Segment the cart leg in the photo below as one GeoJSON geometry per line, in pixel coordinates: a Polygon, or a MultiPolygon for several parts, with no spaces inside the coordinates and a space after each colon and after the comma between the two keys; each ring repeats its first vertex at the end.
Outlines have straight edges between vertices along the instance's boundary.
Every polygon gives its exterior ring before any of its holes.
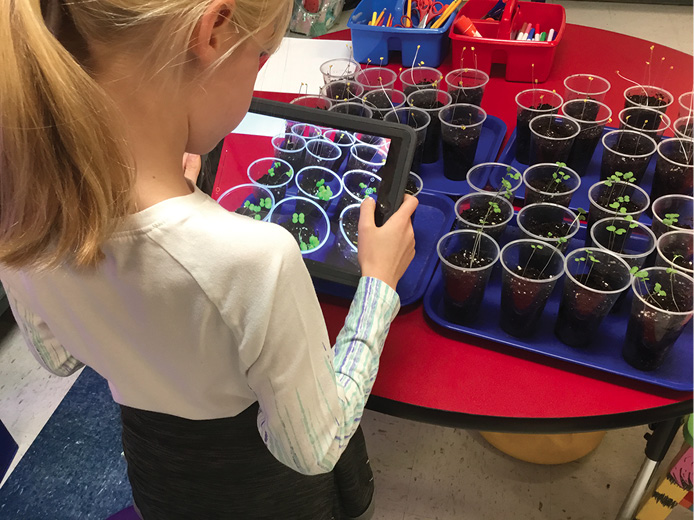
{"type": "Polygon", "coordinates": [[[636,478],[617,516],[617,520],[632,520],[655,471],[658,465],[664,458],[683,420],[682,416],[648,426],[654,432],[645,434],[647,442],[645,451],[646,457],[636,478]]]}

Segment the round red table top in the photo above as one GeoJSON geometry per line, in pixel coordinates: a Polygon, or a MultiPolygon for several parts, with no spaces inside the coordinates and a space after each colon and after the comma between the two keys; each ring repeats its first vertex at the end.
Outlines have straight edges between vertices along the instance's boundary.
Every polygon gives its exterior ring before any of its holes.
{"type": "MultiPolygon", "coordinates": [[[[653,422],[688,413],[692,407],[692,393],[669,390],[539,355],[497,343],[462,334],[450,332],[429,321],[420,303],[402,310],[391,326],[384,350],[369,406],[379,411],[440,424],[503,431],[584,431],[628,426],[653,422]]],[[[557,50],[552,71],[547,81],[538,86],[564,94],[563,78],[573,73],[591,73],[607,79],[613,84],[604,102],[617,114],[624,104],[623,90],[631,84],[617,76],[616,71],[636,81],[643,81],[651,51],[651,42],[603,30],[567,24],[564,38],[557,50]]],[[[660,45],[654,45],[652,71],[653,83],[670,91],[676,97],[692,88],[692,56],[660,45]]],[[[511,133],[515,125],[516,111],[515,94],[532,86],[527,83],[510,83],[503,80],[503,71],[492,70],[491,79],[486,89],[482,105],[487,112],[504,120],[511,133]]],[[[349,302],[322,296],[321,303],[330,335],[333,342],[344,322],[349,302]]],[[[350,40],[349,31],[340,31],[325,38],[350,40]]],[[[289,100],[286,96],[268,93],[256,93],[262,97],[289,100]]],[[[452,69],[450,58],[438,68],[444,73],[452,69]]],[[[676,115],[678,107],[673,105],[669,110],[671,116],[676,115]]],[[[398,70],[400,64],[392,63],[388,67],[398,70]]]]}

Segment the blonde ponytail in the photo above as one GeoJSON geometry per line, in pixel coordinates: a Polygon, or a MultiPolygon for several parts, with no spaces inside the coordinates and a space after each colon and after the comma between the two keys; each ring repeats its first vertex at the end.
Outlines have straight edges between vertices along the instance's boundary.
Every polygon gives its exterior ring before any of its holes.
{"type": "Polygon", "coordinates": [[[114,109],[109,98],[50,32],[43,19],[39,0],[4,0],[0,16],[0,108],[0,261],[11,267],[51,267],[68,258],[77,266],[94,266],[101,258],[100,246],[110,235],[120,219],[130,211],[133,171],[126,158],[122,144],[118,142],[110,126],[114,120],[114,109]]]}

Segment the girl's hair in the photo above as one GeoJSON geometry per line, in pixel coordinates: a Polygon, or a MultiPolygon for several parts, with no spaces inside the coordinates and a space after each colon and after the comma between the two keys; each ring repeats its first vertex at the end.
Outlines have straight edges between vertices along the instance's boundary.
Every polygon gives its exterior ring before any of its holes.
{"type": "MultiPolygon", "coordinates": [[[[173,74],[180,79],[187,57],[187,47],[196,24],[211,0],[3,0],[0,9],[0,177],[0,261],[9,267],[51,268],[66,260],[77,267],[96,266],[102,258],[101,246],[133,207],[134,168],[123,139],[113,128],[118,116],[114,103],[90,75],[88,43],[102,43],[119,52],[150,50],[142,58],[146,69],[155,74],[173,74]]],[[[231,21],[239,30],[242,38],[229,54],[245,40],[271,24],[276,30],[269,41],[267,51],[274,51],[284,35],[291,12],[292,0],[230,0],[231,21]]]]}

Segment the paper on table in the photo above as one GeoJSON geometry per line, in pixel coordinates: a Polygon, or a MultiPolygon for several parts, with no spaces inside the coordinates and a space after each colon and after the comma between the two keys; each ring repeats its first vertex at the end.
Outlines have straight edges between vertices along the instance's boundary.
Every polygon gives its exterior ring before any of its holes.
{"type": "Polygon", "coordinates": [[[342,40],[316,40],[285,37],[276,53],[269,59],[259,73],[255,85],[255,90],[262,91],[290,93],[298,93],[302,82],[308,84],[308,94],[318,94],[324,83],[320,69],[320,65],[330,59],[351,57],[351,42],[342,40]]]}

